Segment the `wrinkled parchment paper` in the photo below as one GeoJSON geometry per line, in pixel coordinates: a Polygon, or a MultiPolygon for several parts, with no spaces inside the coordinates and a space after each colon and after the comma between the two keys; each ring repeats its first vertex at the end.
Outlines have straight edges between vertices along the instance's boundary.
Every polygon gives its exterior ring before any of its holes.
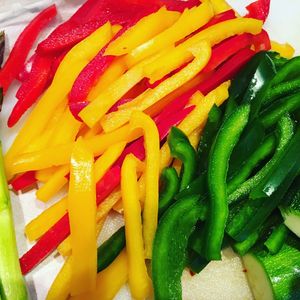
{"type": "MultiPolygon", "coordinates": [[[[228,248],[223,254],[223,262],[212,262],[198,275],[192,277],[186,270],[182,276],[183,287],[183,300],[251,300],[252,296],[246,280],[240,259],[228,248]]],[[[0,0],[0,30],[5,29],[7,36],[6,55],[23,28],[33,17],[38,11],[52,3],[56,3],[60,14],[40,39],[47,35],[57,24],[71,15],[82,0],[0,0]]],[[[300,37],[296,28],[300,28],[300,0],[272,0],[271,13],[269,19],[265,25],[272,39],[281,42],[289,42],[300,52],[300,37]]],[[[21,256],[32,244],[28,243],[24,236],[24,225],[40,213],[47,207],[53,204],[58,198],[46,204],[36,200],[35,190],[18,195],[11,193],[19,252],[21,256]]],[[[44,300],[50,286],[63,263],[63,259],[55,252],[25,278],[31,298],[37,300],[44,300]]],[[[6,123],[8,115],[15,102],[15,95],[18,84],[17,81],[7,94],[0,120],[0,135],[6,151],[20,128],[20,124],[11,130],[7,128],[6,123]]],[[[123,224],[122,218],[116,214],[112,214],[106,222],[104,229],[100,236],[99,244],[106,239],[123,224]]],[[[237,0],[229,1],[241,14],[245,12],[243,8],[248,3],[253,1],[237,0]]],[[[131,299],[129,290],[126,285],[115,298],[120,300],[131,299]]]]}

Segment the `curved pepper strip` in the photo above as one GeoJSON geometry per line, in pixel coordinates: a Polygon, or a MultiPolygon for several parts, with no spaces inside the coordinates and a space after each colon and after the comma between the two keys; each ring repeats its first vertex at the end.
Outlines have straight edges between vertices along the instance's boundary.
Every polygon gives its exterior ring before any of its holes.
{"type": "Polygon", "coordinates": [[[236,18],[236,19],[224,21],[215,25],[205,29],[194,35],[179,45],[171,52],[170,51],[164,55],[160,56],[152,65],[147,67],[145,71],[146,76],[150,78],[153,81],[163,77],[172,71],[178,68],[188,62],[193,58],[192,53],[188,50],[193,47],[203,40],[207,41],[212,46],[217,44],[226,39],[238,34],[249,33],[253,34],[257,34],[261,32],[262,26],[262,22],[258,20],[248,18],[236,18]],[[163,69],[157,69],[164,65],[167,61],[167,66],[163,69]]]}
{"type": "Polygon", "coordinates": [[[142,230],[141,208],[139,200],[139,196],[137,180],[137,176],[138,160],[131,154],[125,158],[121,171],[121,185],[122,197],[124,212],[125,226],[126,246],[128,257],[128,274],[129,284],[132,295],[135,299],[145,299],[149,296],[150,290],[150,279],[147,272],[147,268],[145,263],[144,250],[144,244],[142,230]]]}
{"type": "Polygon", "coordinates": [[[94,159],[93,154],[86,146],[82,140],[78,140],[75,144],[72,153],[70,171],[70,182],[67,203],[70,226],[72,254],[71,265],[72,270],[71,277],[71,295],[79,295],[88,292],[93,291],[96,287],[97,254],[96,229],[96,188],[94,172],[94,159]]]}
{"type": "Polygon", "coordinates": [[[249,17],[261,20],[264,22],[265,22],[269,14],[271,0],[257,0],[246,7],[249,13],[245,16],[248,17],[249,17]]]}
{"type": "MultiPolygon", "coordinates": [[[[65,99],[75,80],[78,75],[85,66],[111,38],[111,26],[107,23],[82,42],[78,44],[65,56],[58,69],[54,79],[51,85],[40,100],[28,118],[25,124],[19,133],[10,149],[6,155],[6,166],[13,156],[21,152],[23,148],[27,145],[44,129],[57,106],[65,99]],[[61,82],[65,82],[62,87],[61,82]]],[[[11,176],[9,169],[7,169],[8,177],[11,176]]]]}
{"type": "Polygon", "coordinates": [[[276,52],[280,54],[280,56],[285,58],[290,59],[294,56],[295,50],[289,43],[281,44],[274,41],[271,41],[271,50],[276,52]]]}
{"type": "Polygon", "coordinates": [[[171,77],[162,82],[161,84],[152,90],[149,91],[144,98],[140,99],[136,106],[121,110],[110,114],[104,117],[101,122],[104,131],[110,131],[115,129],[128,122],[133,111],[136,110],[143,111],[150,107],[157,102],[187,82],[198,74],[204,67],[207,63],[210,57],[211,53],[211,49],[206,42],[201,42],[194,49],[190,50],[193,51],[196,57],[192,62],[180,71],[171,77]]]}
{"type": "Polygon", "coordinates": [[[171,131],[168,138],[168,142],[170,149],[171,155],[176,158],[182,161],[183,165],[181,169],[181,176],[180,181],[179,192],[186,188],[189,184],[194,178],[196,173],[197,165],[197,155],[195,149],[191,145],[186,135],[179,129],[175,127],[172,127],[171,131]]]}
{"type": "Polygon", "coordinates": [[[164,6],[161,9],[154,13],[146,16],[140,20],[132,27],[128,29],[118,38],[112,42],[110,44],[105,51],[105,55],[120,56],[126,54],[140,45],[151,39],[156,36],[163,31],[171,26],[179,18],[180,14],[177,12],[172,11],[168,11],[164,6]]]}
{"type": "Polygon", "coordinates": [[[188,243],[188,239],[195,227],[202,209],[199,202],[198,196],[191,196],[191,197],[179,200],[167,210],[160,221],[156,234],[153,248],[152,271],[152,276],[155,299],[159,300],[172,299],[182,299],[182,294],[181,279],[182,273],[185,267],[186,259],[186,250],[188,243]]]}
{"type": "Polygon", "coordinates": [[[221,249],[228,213],[226,176],[227,177],[228,164],[231,153],[248,121],[250,110],[250,104],[237,108],[225,121],[220,128],[210,152],[210,157],[208,167],[208,185],[210,197],[207,226],[207,231],[205,246],[204,250],[205,256],[208,260],[221,260],[221,249]]]}
{"type": "MultiPolygon", "coordinates": [[[[140,61],[152,55],[157,53],[162,50],[174,45],[178,41],[184,38],[199,28],[207,23],[213,16],[213,11],[210,3],[205,3],[198,6],[184,11],[178,20],[171,26],[164,31],[154,37],[131,51],[125,58],[126,63],[130,66],[135,64],[140,61]]],[[[110,52],[108,48],[107,54],[113,54],[114,52],[110,52]]]]}
{"type": "Polygon", "coordinates": [[[56,6],[52,5],[41,12],[29,23],[18,38],[8,58],[0,72],[0,85],[3,89],[4,95],[12,82],[18,75],[22,69],[25,63],[27,56],[39,34],[49,23],[56,15],[56,6]]]}
{"type": "Polygon", "coordinates": [[[165,168],[162,172],[160,177],[160,181],[162,182],[163,189],[159,194],[159,215],[161,216],[167,209],[172,203],[175,195],[178,193],[179,187],[179,178],[175,168],[171,167],[167,168],[165,168]]]}
{"type": "Polygon", "coordinates": [[[145,181],[146,185],[146,190],[143,214],[143,233],[145,248],[145,258],[152,258],[152,245],[157,225],[158,217],[158,209],[159,187],[158,185],[159,181],[160,142],[158,130],[153,120],[145,114],[140,112],[136,112],[131,115],[130,124],[131,130],[142,129],[144,134],[144,143],[146,155],[145,181]]]}
{"type": "Polygon", "coordinates": [[[31,71],[27,80],[24,81],[18,90],[16,96],[18,100],[13,109],[9,117],[8,122],[8,127],[13,127],[19,120],[26,111],[36,102],[38,98],[46,88],[49,82],[50,73],[52,64],[53,57],[43,56],[36,54],[35,58],[33,62],[31,71]]]}

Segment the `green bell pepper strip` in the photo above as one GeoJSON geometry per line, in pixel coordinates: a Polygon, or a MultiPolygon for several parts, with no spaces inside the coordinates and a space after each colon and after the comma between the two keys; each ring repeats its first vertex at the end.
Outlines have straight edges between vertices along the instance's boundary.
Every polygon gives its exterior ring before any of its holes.
{"type": "Polygon", "coordinates": [[[152,262],[152,277],[154,292],[154,296],[156,300],[163,300],[170,299],[174,300],[182,298],[181,276],[186,264],[187,254],[186,250],[188,242],[188,238],[195,227],[199,214],[201,214],[202,207],[201,207],[198,196],[194,196],[176,201],[165,213],[159,223],[154,240],[152,262]]]}
{"type": "Polygon", "coordinates": [[[300,108],[300,96],[299,94],[295,94],[278,100],[264,111],[260,116],[262,124],[266,128],[270,127],[277,123],[280,118],[285,114],[287,113],[291,113],[300,108]]]}
{"type": "Polygon", "coordinates": [[[286,58],[280,56],[280,54],[274,51],[268,51],[268,54],[269,56],[272,60],[275,66],[277,71],[278,71],[290,60],[286,58]]]}
{"type": "Polygon", "coordinates": [[[252,177],[243,183],[233,192],[229,195],[228,202],[231,203],[236,201],[249,194],[251,190],[265,178],[272,167],[280,157],[286,146],[292,137],[294,133],[294,124],[292,120],[289,116],[285,116],[280,119],[278,126],[278,131],[279,135],[278,139],[279,139],[278,145],[273,156],[263,168],[259,171],[252,177]]]}
{"type": "Polygon", "coordinates": [[[209,261],[208,261],[192,249],[189,249],[188,252],[188,259],[187,266],[191,271],[195,273],[199,273],[208,265],[209,261]]]}
{"type": "Polygon", "coordinates": [[[179,191],[181,191],[188,186],[188,185],[194,178],[196,174],[197,166],[197,155],[195,150],[189,141],[186,135],[179,129],[175,127],[172,127],[171,131],[168,138],[168,142],[172,156],[182,161],[183,164],[181,170],[181,177],[179,191]]]}
{"type": "Polygon", "coordinates": [[[288,234],[288,228],[283,224],[281,224],[276,227],[275,227],[273,231],[269,237],[264,244],[272,255],[274,255],[278,253],[281,249],[284,244],[288,234]]]}
{"type": "Polygon", "coordinates": [[[227,186],[226,181],[229,160],[233,149],[239,139],[242,132],[247,124],[250,112],[250,105],[246,104],[236,109],[225,121],[222,125],[217,135],[214,143],[211,149],[208,170],[208,184],[210,200],[209,205],[206,238],[204,252],[206,259],[211,260],[221,260],[221,247],[228,214],[227,186]]]}
{"type": "Polygon", "coordinates": [[[278,226],[283,221],[282,218],[278,212],[272,214],[262,226],[258,227],[257,230],[247,237],[244,241],[238,242],[236,242],[233,246],[234,250],[240,255],[242,256],[246,254],[257,242],[269,236],[271,228],[274,227],[278,226]]]}
{"type": "Polygon", "coordinates": [[[97,261],[97,272],[99,272],[103,270],[111,264],[120,253],[125,246],[126,242],[125,235],[125,227],[123,226],[118,230],[107,240],[100,246],[98,247],[97,254],[98,252],[97,261]]]}
{"type": "Polygon", "coordinates": [[[229,97],[227,101],[224,118],[224,120],[234,111],[240,102],[241,99],[245,93],[254,74],[261,60],[266,54],[266,52],[260,52],[253,56],[253,57],[237,74],[231,82],[231,85],[229,89],[229,97]]]}
{"type": "Polygon", "coordinates": [[[283,82],[288,81],[295,78],[300,76],[300,57],[295,57],[290,60],[285,64],[283,66],[278,72],[271,82],[272,86],[275,86],[283,82]]]}
{"type": "Polygon", "coordinates": [[[174,201],[174,198],[178,191],[179,187],[179,178],[177,172],[174,167],[168,167],[170,168],[165,168],[162,172],[160,179],[163,185],[163,189],[164,190],[160,191],[159,198],[159,215],[162,215],[167,209],[174,201]]]}
{"type": "Polygon", "coordinates": [[[272,102],[276,99],[283,97],[299,92],[300,88],[300,79],[298,78],[285,82],[279,83],[278,85],[274,86],[270,89],[269,90],[267,94],[263,104],[266,105],[270,104],[272,102]]]}
{"type": "Polygon", "coordinates": [[[253,152],[245,163],[238,168],[238,165],[235,169],[234,173],[231,177],[228,183],[228,194],[230,194],[236,190],[240,185],[244,183],[246,179],[248,179],[254,169],[260,162],[264,160],[274,152],[276,145],[276,139],[274,135],[270,135],[270,136],[266,138],[260,146],[253,152]]]}
{"type": "Polygon", "coordinates": [[[208,157],[211,146],[213,144],[214,138],[218,131],[221,124],[222,118],[222,112],[220,108],[218,106],[214,105],[209,112],[207,122],[200,140],[197,153],[198,154],[199,168],[200,173],[205,172],[203,171],[207,170],[208,164],[208,157]]]}
{"type": "Polygon", "coordinates": [[[300,158],[298,154],[300,147],[300,128],[292,138],[279,158],[269,170],[266,176],[262,179],[260,184],[253,189],[250,194],[250,199],[245,204],[243,208],[235,218],[232,223],[239,221],[240,226],[237,230],[237,226],[231,226],[229,231],[231,236],[238,241],[242,241],[255,231],[257,227],[262,225],[275,208],[279,205],[290,186],[300,171],[300,158]]]}

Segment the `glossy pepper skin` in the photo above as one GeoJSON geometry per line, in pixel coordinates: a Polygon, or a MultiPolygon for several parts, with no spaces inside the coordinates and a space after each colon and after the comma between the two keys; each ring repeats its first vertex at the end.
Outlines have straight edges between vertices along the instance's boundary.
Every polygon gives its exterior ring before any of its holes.
{"type": "Polygon", "coordinates": [[[181,279],[182,273],[185,267],[186,255],[186,249],[189,237],[195,227],[197,221],[202,208],[199,204],[198,196],[192,196],[176,202],[168,209],[161,219],[156,233],[153,250],[152,265],[152,276],[155,299],[159,300],[172,299],[182,299],[181,279]]]}
{"type": "Polygon", "coordinates": [[[210,151],[210,157],[208,167],[208,184],[210,200],[209,205],[207,227],[207,233],[205,245],[205,257],[210,260],[217,260],[221,259],[221,249],[228,213],[227,187],[226,180],[229,160],[231,153],[248,121],[250,110],[250,105],[245,105],[236,109],[232,114],[222,125],[219,130],[214,143],[210,151]]]}
{"type": "Polygon", "coordinates": [[[188,185],[193,179],[196,173],[197,157],[195,149],[193,148],[185,134],[179,129],[175,127],[172,127],[168,140],[168,142],[172,156],[182,161],[183,164],[180,181],[179,190],[180,191],[187,187],[188,185]]]}
{"type": "Polygon", "coordinates": [[[17,40],[5,64],[0,72],[0,85],[3,89],[5,95],[8,88],[14,79],[15,79],[22,69],[24,65],[29,52],[31,49],[36,39],[39,34],[48,24],[56,15],[56,6],[52,5],[41,12],[30,22],[21,34],[17,40]]]}
{"type": "Polygon", "coordinates": [[[174,167],[170,167],[164,169],[161,174],[160,179],[163,188],[159,195],[159,215],[161,216],[173,202],[174,198],[177,193],[179,189],[179,185],[180,181],[178,175],[174,167]]]}

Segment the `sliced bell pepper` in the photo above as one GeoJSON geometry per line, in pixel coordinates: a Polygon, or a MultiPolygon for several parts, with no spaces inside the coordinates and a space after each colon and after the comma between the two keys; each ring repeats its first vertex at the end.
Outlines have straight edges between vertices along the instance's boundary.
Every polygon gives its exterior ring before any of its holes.
{"type": "Polygon", "coordinates": [[[38,46],[37,51],[41,53],[57,53],[67,49],[73,46],[84,39],[108,21],[113,24],[119,24],[123,26],[132,26],[141,18],[159,9],[160,5],[157,4],[156,1],[140,2],[113,0],[106,0],[104,1],[89,1],[84,5],[68,20],[59,26],[42,42],[38,46]]]}
{"type": "Polygon", "coordinates": [[[34,43],[40,33],[49,23],[56,15],[56,6],[52,5],[41,12],[29,23],[18,38],[8,58],[0,72],[0,85],[3,89],[4,94],[6,93],[13,80],[17,77],[25,63],[26,58],[34,43]]]}
{"type": "Polygon", "coordinates": [[[265,22],[269,14],[271,0],[258,0],[248,5],[246,8],[247,9],[249,13],[245,16],[248,17],[249,17],[261,20],[264,22],[265,22]]]}
{"type": "Polygon", "coordinates": [[[146,60],[145,60],[130,69],[124,74],[99,94],[96,99],[92,102],[85,108],[79,113],[79,117],[90,127],[94,126],[107,112],[116,102],[138,83],[143,79],[144,75],[143,71],[145,66],[150,63],[155,59],[151,58],[146,60]]]}
{"type": "Polygon", "coordinates": [[[230,7],[225,0],[210,0],[212,4],[215,14],[219,14],[227,11],[231,8],[230,7]]]}
{"type": "Polygon", "coordinates": [[[37,199],[42,200],[40,201],[46,202],[49,200],[68,183],[68,179],[65,176],[69,173],[70,169],[69,165],[65,166],[63,166],[58,168],[58,169],[51,177],[42,187],[37,190],[36,195],[37,199]]]}
{"type": "Polygon", "coordinates": [[[278,43],[274,41],[271,41],[271,47],[272,51],[278,52],[280,55],[281,56],[285,58],[290,59],[294,56],[295,50],[291,45],[287,43],[283,44],[278,43]]]}
{"type": "MultiPolygon", "coordinates": [[[[39,240],[33,247],[20,258],[21,269],[23,274],[27,274],[29,272],[38,264],[43,260],[53,251],[54,251],[57,247],[70,233],[68,214],[64,214],[58,222],[53,225],[39,240]]],[[[120,181],[120,167],[116,166],[111,169],[97,184],[97,204],[101,203],[107,196],[111,194],[114,189],[119,185],[120,181]]]]}
{"type": "Polygon", "coordinates": [[[162,55],[150,66],[148,66],[145,72],[147,75],[153,82],[163,77],[172,71],[178,68],[191,60],[193,56],[189,49],[193,47],[199,43],[199,41],[204,40],[208,42],[212,46],[213,46],[228,38],[238,34],[246,33],[257,34],[261,32],[262,26],[262,21],[257,20],[248,18],[237,18],[232,20],[228,20],[217,24],[205,29],[194,35],[180,44],[170,53],[170,51],[164,55],[162,55]],[[163,62],[167,62],[167,66],[163,69],[159,69],[165,63],[163,62]]]}
{"type": "Polygon", "coordinates": [[[14,190],[15,191],[20,191],[30,187],[36,184],[37,180],[34,171],[29,171],[13,179],[10,183],[10,184],[14,190]]]}
{"type": "Polygon", "coordinates": [[[219,130],[214,143],[210,151],[210,157],[208,167],[208,185],[210,197],[209,208],[208,212],[209,216],[206,229],[205,247],[204,251],[206,259],[211,260],[221,260],[221,249],[228,213],[227,187],[226,182],[229,161],[231,153],[248,121],[250,113],[250,105],[246,104],[236,109],[224,122],[219,130]]]}
{"type": "Polygon", "coordinates": [[[178,20],[171,26],[167,29],[151,39],[139,46],[134,49],[126,56],[125,61],[129,66],[133,65],[147,57],[148,57],[156,53],[173,45],[207,23],[213,16],[213,11],[210,3],[205,3],[198,6],[184,11],[178,20]]]}
{"type": "Polygon", "coordinates": [[[67,258],[58,274],[52,284],[47,294],[46,300],[64,300],[68,298],[70,294],[71,278],[72,268],[72,264],[71,262],[72,258],[67,258]]]}
{"type": "Polygon", "coordinates": [[[125,226],[126,246],[128,258],[128,275],[129,285],[132,295],[136,299],[146,299],[149,295],[151,287],[150,279],[147,272],[144,253],[144,245],[142,229],[141,208],[139,201],[139,196],[137,180],[137,176],[138,160],[132,155],[128,155],[124,161],[121,172],[121,185],[122,197],[124,212],[125,226]]]}
{"type": "Polygon", "coordinates": [[[88,100],[93,101],[97,98],[100,93],[108,86],[116,80],[123,74],[124,74],[127,69],[127,67],[124,62],[123,58],[116,58],[99,79],[95,86],[91,89],[87,97],[88,100]]]}
{"type": "Polygon", "coordinates": [[[214,16],[208,23],[195,32],[195,33],[200,32],[200,31],[205,29],[214,25],[231,19],[235,19],[236,18],[236,14],[234,10],[232,9],[230,9],[214,16]]]}
{"type": "Polygon", "coordinates": [[[30,73],[28,79],[24,81],[18,90],[16,96],[18,100],[13,109],[10,115],[7,123],[10,128],[15,125],[26,111],[36,102],[38,98],[41,94],[46,88],[49,82],[49,76],[52,63],[52,58],[46,56],[36,55],[32,65],[32,68],[30,73]]]}
{"type": "Polygon", "coordinates": [[[146,185],[146,190],[143,213],[143,233],[145,249],[145,258],[152,258],[152,246],[158,220],[158,208],[159,188],[158,184],[159,180],[159,163],[160,159],[159,155],[160,151],[159,135],[155,122],[148,116],[141,112],[136,112],[131,115],[130,124],[131,130],[142,129],[144,134],[144,141],[146,156],[145,181],[146,185]]]}
{"type": "Polygon", "coordinates": [[[132,111],[135,110],[143,111],[151,106],[167,95],[187,82],[198,74],[204,67],[207,63],[209,59],[211,54],[211,50],[209,46],[206,42],[202,42],[193,50],[196,56],[193,62],[171,77],[167,79],[154,89],[149,91],[149,93],[136,104],[138,105],[131,108],[121,110],[110,114],[104,117],[101,122],[104,131],[110,131],[115,129],[126,123],[130,118],[132,111]]]}
{"type": "Polygon", "coordinates": [[[53,167],[49,168],[41,170],[35,172],[36,176],[36,179],[39,181],[44,183],[49,180],[52,175],[57,169],[57,167],[53,167]]]}
{"type": "Polygon", "coordinates": [[[97,262],[96,222],[96,188],[94,172],[94,157],[82,140],[78,140],[75,144],[72,153],[71,159],[69,191],[67,201],[68,212],[70,225],[72,254],[71,265],[72,270],[71,275],[71,295],[77,295],[95,290],[96,286],[97,262]],[[77,221],[82,219],[82,223],[77,221]]]}
{"type": "Polygon", "coordinates": [[[173,127],[168,137],[168,142],[170,149],[171,155],[175,158],[180,160],[183,164],[181,169],[180,184],[179,191],[181,191],[187,187],[194,178],[196,174],[197,164],[197,158],[196,151],[190,143],[188,138],[179,128],[173,127]]]}
{"type": "MultiPolygon", "coordinates": [[[[56,107],[65,99],[75,80],[78,75],[85,66],[111,38],[111,27],[108,23],[100,28],[90,36],[74,47],[64,58],[58,69],[55,77],[51,85],[40,100],[16,138],[12,146],[6,156],[6,162],[10,160],[13,156],[22,151],[23,147],[30,143],[34,137],[38,136],[45,127],[56,107]],[[65,82],[62,87],[61,82],[65,82]]],[[[8,172],[8,177],[12,176],[8,172]]]]}
{"type": "Polygon", "coordinates": [[[120,56],[126,54],[137,47],[160,33],[172,25],[179,18],[180,14],[177,12],[172,11],[168,11],[164,6],[161,9],[154,13],[144,17],[140,20],[132,27],[128,29],[118,38],[112,42],[110,44],[105,51],[105,55],[120,56]]]}
{"type": "Polygon", "coordinates": [[[264,30],[262,30],[261,33],[258,34],[253,37],[253,44],[256,52],[263,51],[267,51],[271,49],[271,44],[268,33],[264,30]]]}
{"type": "Polygon", "coordinates": [[[250,34],[245,33],[245,34],[238,35],[228,39],[215,46],[212,50],[212,55],[210,60],[206,66],[202,71],[203,72],[210,72],[214,70],[220,65],[226,61],[229,58],[240,50],[250,46],[253,42],[252,37],[250,34]]]}
{"type": "Polygon", "coordinates": [[[124,249],[119,255],[112,263],[109,267],[98,273],[97,278],[97,285],[96,289],[93,293],[81,295],[77,297],[71,297],[70,300],[75,300],[86,299],[95,300],[99,299],[108,300],[113,299],[121,288],[127,282],[128,278],[128,255],[124,249]]]}

